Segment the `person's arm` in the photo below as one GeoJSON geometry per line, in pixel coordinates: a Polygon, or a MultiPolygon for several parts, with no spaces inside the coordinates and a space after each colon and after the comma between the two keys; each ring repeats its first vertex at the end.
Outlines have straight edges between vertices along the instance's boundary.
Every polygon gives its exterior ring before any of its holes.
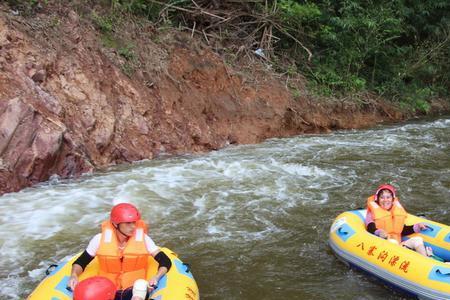
{"type": "Polygon", "coordinates": [[[409,235],[414,233],[418,233],[423,230],[425,230],[429,227],[424,223],[417,223],[413,225],[405,225],[402,231],[402,235],[409,235]]]}
{"type": "Polygon", "coordinates": [[[159,266],[158,269],[157,274],[150,278],[149,283],[150,287],[154,289],[157,285],[159,280],[169,271],[172,265],[170,258],[163,252],[159,250],[155,253],[153,253],[154,259],[158,262],[159,266]]]}
{"type": "Polygon", "coordinates": [[[78,283],[78,280],[79,274],[80,276],[83,271],[83,270],[80,265],[74,264],[72,267],[71,274],[67,285],[68,287],[72,291],[74,291],[75,287],[78,283]]]}
{"type": "Polygon", "coordinates": [[[161,277],[163,277],[170,269],[172,264],[170,258],[162,251],[160,249],[148,235],[146,235],[145,238],[145,242],[147,250],[154,258],[158,263],[159,264],[157,274],[152,277],[149,281],[149,285],[151,286],[151,289],[154,289],[161,277]]]}
{"type": "Polygon", "coordinates": [[[369,211],[367,211],[365,222],[367,231],[370,233],[382,238],[385,239],[387,238],[387,234],[383,229],[379,229],[377,228],[375,223],[371,212],[369,211]]]}
{"type": "Polygon", "coordinates": [[[100,243],[101,235],[102,234],[98,234],[92,238],[87,247],[85,251],[76,259],[72,265],[71,274],[68,283],[68,287],[73,291],[75,287],[78,283],[78,278],[82,273],[88,264],[94,259],[100,243]]]}
{"type": "Polygon", "coordinates": [[[369,211],[367,211],[365,222],[367,231],[370,233],[385,239],[387,238],[387,235],[385,231],[377,228],[375,223],[371,212],[369,211]]]}
{"type": "Polygon", "coordinates": [[[73,291],[75,287],[78,283],[78,277],[81,275],[85,268],[94,258],[93,256],[89,255],[89,253],[85,250],[75,261],[72,265],[71,274],[68,283],[68,287],[70,287],[73,291]]]}
{"type": "Polygon", "coordinates": [[[409,235],[415,233],[414,226],[415,225],[404,225],[403,229],[401,233],[402,236],[407,235],[409,235]]]}
{"type": "Polygon", "coordinates": [[[388,238],[387,237],[387,233],[382,229],[377,229],[377,228],[374,222],[370,222],[367,226],[367,230],[368,232],[384,239],[388,238]]]}
{"type": "Polygon", "coordinates": [[[374,222],[372,222],[368,224],[367,227],[367,231],[372,234],[376,234],[375,233],[377,229],[376,226],[374,222]]]}

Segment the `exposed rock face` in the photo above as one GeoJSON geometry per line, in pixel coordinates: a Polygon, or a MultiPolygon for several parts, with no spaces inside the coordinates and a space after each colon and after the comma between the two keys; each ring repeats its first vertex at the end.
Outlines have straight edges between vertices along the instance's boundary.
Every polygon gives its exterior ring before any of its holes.
{"type": "Polygon", "coordinates": [[[321,130],[331,127],[341,128],[367,125],[375,121],[376,114],[371,113],[360,122],[357,115],[337,121],[329,109],[312,106],[304,99],[294,100],[283,84],[272,78],[261,79],[260,84],[248,83],[229,69],[216,54],[208,50],[190,49],[180,41],[163,49],[157,45],[146,45],[146,51],[163,54],[164,66],[152,73],[147,69],[139,70],[131,79],[112,63],[109,54],[102,50],[95,32],[82,25],[75,11],[68,11],[66,17],[61,19],[57,29],[41,28],[25,22],[19,17],[11,15],[8,9],[0,7],[0,91],[0,193],[14,191],[47,179],[54,174],[66,178],[113,164],[152,158],[162,152],[174,154],[215,149],[234,143],[257,143],[269,137],[290,135],[321,130]]]}

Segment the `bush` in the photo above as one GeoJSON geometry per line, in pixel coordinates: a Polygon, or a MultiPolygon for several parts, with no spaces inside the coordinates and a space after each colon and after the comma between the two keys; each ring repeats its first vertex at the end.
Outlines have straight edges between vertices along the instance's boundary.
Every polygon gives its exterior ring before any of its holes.
{"type": "MultiPolygon", "coordinates": [[[[156,3],[150,0],[106,0],[114,13],[140,15],[162,26],[186,27],[194,33],[194,28],[206,38],[213,35],[216,48],[219,40],[232,48],[222,51],[236,56],[251,53],[261,47],[268,58],[280,69],[279,61],[288,62],[283,73],[305,73],[317,91],[326,95],[341,95],[372,91],[395,101],[400,101],[421,111],[428,111],[427,101],[434,96],[448,96],[450,88],[450,0],[375,1],[359,0],[324,0],[310,1],[302,0],[234,1],[182,0],[160,0],[156,3]]],[[[111,18],[94,16],[94,21],[102,32],[112,32],[114,25],[111,18]]],[[[129,51],[125,49],[121,55],[128,59],[129,51]]]]}
{"type": "Polygon", "coordinates": [[[422,111],[428,109],[423,103],[426,90],[433,86],[432,90],[448,96],[450,77],[448,55],[450,51],[449,39],[450,25],[450,2],[446,1],[384,1],[378,2],[358,0],[343,0],[339,1],[319,0],[312,4],[306,1],[281,0],[279,7],[278,17],[289,32],[304,43],[314,55],[312,62],[308,62],[300,51],[292,51],[293,42],[285,38],[278,45],[278,52],[295,57],[302,73],[304,73],[327,93],[352,93],[368,89],[380,92],[397,100],[399,88],[421,101],[406,100],[417,104],[422,111]]]}

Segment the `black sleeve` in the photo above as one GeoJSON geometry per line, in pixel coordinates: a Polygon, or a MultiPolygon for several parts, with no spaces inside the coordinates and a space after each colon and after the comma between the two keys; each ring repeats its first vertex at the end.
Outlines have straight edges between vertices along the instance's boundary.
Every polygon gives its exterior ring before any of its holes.
{"type": "Polygon", "coordinates": [[[409,235],[415,233],[414,229],[414,225],[405,225],[403,228],[402,232],[402,236],[405,235],[409,235]]]}
{"type": "Polygon", "coordinates": [[[374,222],[372,222],[368,224],[367,227],[367,231],[372,234],[375,234],[376,229],[377,230],[376,226],[374,222]]]}
{"type": "Polygon", "coordinates": [[[94,257],[89,255],[87,251],[85,250],[74,262],[72,265],[76,264],[82,267],[83,271],[84,271],[85,267],[94,259],[94,257]]]}
{"type": "Polygon", "coordinates": [[[158,262],[160,268],[161,267],[166,267],[168,271],[169,270],[170,270],[172,264],[170,258],[163,252],[161,251],[153,258],[158,262]]]}

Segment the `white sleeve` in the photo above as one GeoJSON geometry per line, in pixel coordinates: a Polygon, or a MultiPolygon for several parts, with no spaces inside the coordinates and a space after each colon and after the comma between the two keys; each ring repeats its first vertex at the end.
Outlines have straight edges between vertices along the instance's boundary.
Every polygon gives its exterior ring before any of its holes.
{"type": "Polygon", "coordinates": [[[153,256],[159,251],[159,248],[151,238],[147,235],[145,235],[145,244],[148,252],[153,256]]]}
{"type": "Polygon", "coordinates": [[[99,233],[92,238],[88,245],[86,249],[87,252],[90,256],[95,257],[99,247],[101,239],[101,233],[99,233]]]}

